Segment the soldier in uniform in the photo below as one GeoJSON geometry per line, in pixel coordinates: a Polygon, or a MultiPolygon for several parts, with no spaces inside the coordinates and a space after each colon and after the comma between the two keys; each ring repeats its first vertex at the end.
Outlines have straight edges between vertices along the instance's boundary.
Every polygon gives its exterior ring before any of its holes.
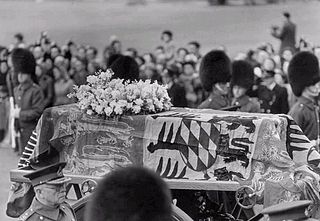
{"type": "Polygon", "coordinates": [[[15,107],[13,111],[13,114],[18,123],[18,126],[21,133],[19,148],[19,153],[21,154],[29,139],[43,111],[44,105],[43,106],[44,98],[41,88],[34,82],[36,79],[35,71],[36,65],[35,59],[31,52],[25,49],[18,48],[13,50],[12,55],[12,59],[13,71],[17,74],[18,78],[19,85],[14,88],[14,93],[15,107]]]}
{"type": "Polygon", "coordinates": [[[70,179],[63,176],[62,169],[65,167],[66,163],[59,163],[52,165],[39,169],[24,176],[29,179],[34,188],[35,192],[35,196],[32,202],[30,207],[20,216],[18,220],[23,221],[31,221],[35,220],[46,221],[75,221],[75,214],[70,205],[65,202],[66,189],[65,188],[65,183],[69,181],[70,179]]]}
{"type": "Polygon", "coordinates": [[[260,102],[261,112],[267,113],[278,114],[287,114],[289,110],[288,97],[287,89],[281,86],[276,83],[274,77],[275,73],[274,68],[275,70],[275,63],[270,57],[264,61],[263,65],[262,82],[258,87],[257,92],[257,96],[260,102]]]}
{"type": "Polygon", "coordinates": [[[320,78],[319,63],[317,57],[313,54],[309,52],[298,52],[292,59],[289,64],[288,70],[289,82],[292,88],[294,95],[298,97],[298,99],[289,112],[289,115],[291,115],[295,121],[301,128],[305,135],[311,140],[316,141],[317,144],[319,144],[319,109],[318,105],[317,100],[320,90],[320,78]]]}
{"type": "Polygon", "coordinates": [[[210,94],[208,98],[200,104],[198,108],[203,109],[213,109],[217,110],[228,107],[231,103],[229,86],[230,82],[231,74],[231,62],[229,58],[224,51],[220,50],[212,50],[204,56],[201,62],[200,67],[200,78],[203,88],[210,94]]]}
{"type": "Polygon", "coordinates": [[[254,73],[251,64],[246,61],[242,60],[238,60],[240,61],[234,61],[232,64],[232,72],[231,85],[233,97],[231,105],[234,106],[240,106],[239,110],[237,111],[246,112],[256,113],[260,112],[260,104],[256,98],[251,98],[245,93],[252,88],[254,81],[254,73]]]}

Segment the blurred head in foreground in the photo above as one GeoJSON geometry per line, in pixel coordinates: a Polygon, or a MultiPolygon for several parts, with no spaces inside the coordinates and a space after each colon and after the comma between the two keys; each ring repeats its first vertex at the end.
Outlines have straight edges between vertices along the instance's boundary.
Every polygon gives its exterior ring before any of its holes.
{"type": "Polygon", "coordinates": [[[96,190],[93,194],[92,200],[89,204],[86,211],[86,220],[105,221],[167,221],[171,220],[171,197],[170,192],[165,182],[154,172],[142,167],[126,167],[112,172],[105,177],[99,184],[96,190]]]}

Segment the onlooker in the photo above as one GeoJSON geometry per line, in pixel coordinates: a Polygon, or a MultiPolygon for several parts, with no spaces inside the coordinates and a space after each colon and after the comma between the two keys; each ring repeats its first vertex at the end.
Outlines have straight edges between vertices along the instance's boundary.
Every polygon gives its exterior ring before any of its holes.
{"type": "Polygon", "coordinates": [[[95,47],[91,46],[89,46],[86,51],[86,58],[89,64],[89,62],[97,62],[96,58],[97,59],[98,50],[95,47]]]}
{"type": "Polygon", "coordinates": [[[195,41],[192,41],[188,43],[188,52],[191,54],[195,55],[198,61],[200,60],[202,56],[201,56],[200,52],[200,48],[201,46],[199,42],[195,41]]]}
{"type": "Polygon", "coordinates": [[[291,20],[291,16],[289,12],[284,12],[283,15],[285,19],[284,23],[281,29],[277,26],[273,26],[272,29],[272,33],[271,31],[272,36],[276,37],[276,38],[280,39],[281,43],[279,51],[279,54],[283,54],[282,53],[285,48],[289,48],[293,51],[297,50],[296,49],[296,26],[291,20]]]}
{"type": "Polygon", "coordinates": [[[20,33],[18,33],[14,35],[15,43],[14,41],[14,46],[17,48],[25,48],[26,46],[24,40],[24,36],[20,33]]]}
{"type": "Polygon", "coordinates": [[[99,183],[98,187],[94,193],[92,199],[87,208],[85,220],[90,221],[92,220],[99,221],[170,221],[172,210],[170,192],[165,182],[154,172],[144,168],[134,167],[127,167],[112,171],[99,183]]]}
{"type": "Polygon", "coordinates": [[[167,30],[166,30],[162,32],[161,36],[162,46],[164,50],[165,58],[167,62],[173,59],[174,57],[175,51],[175,47],[173,41],[173,33],[171,31],[167,30]]]}
{"type": "Polygon", "coordinates": [[[258,87],[257,96],[261,105],[261,112],[267,113],[280,114],[287,114],[289,110],[288,97],[287,89],[279,85],[275,81],[275,63],[270,57],[264,61],[263,65],[262,76],[262,83],[258,87]]]}
{"type": "Polygon", "coordinates": [[[171,99],[173,106],[178,107],[186,107],[187,105],[186,95],[185,88],[177,83],[177,80],[180,74],[177,66],[171,65],[171,66],[164,70],[164,72],[162,75],[162,80],[163,84],[166,84],[168,88],[168,94],[171,99]]]}
{"type": "Polygon", "coordinates": [[[182,68],[183,70],[179,78],[180,83],[183,85],[186,91],[187,106],[190,107],[194,108],[198,106],[199,102],[199,100],[196,91],[197,86],[196,85],[196,81],[198,77],[198,76],[195,72],[195,63],[193,62],[184,62],[182,68]]]}
{"type": "Polygon", "coordinates": [[[110,45],[115,55],[116,54],[122,54],[122,45],[120,41],[118,40],[113,40],[110,45]]]}
{"type": "Polygon", "coordinates": [[[55,45],[51,47],[50,55],[52,60],[54,61],[56,57],[60,55],[61,53],[61,52],[60,48],[56,45],[55,45]]]}
{"type": "Polygon", "coordinates": [[[43,107],[46,108],[50,107],[53,105],[54,97],[54,84],[53,80],[50,76],[46,74],[44,68],[40,65],[36,65],[36,69],[35,73],[37,77],[39,86],[42,90],[44,96],[43,107]]]}
{"type": "Polygon", "coordinates": [[[180,48],[177,50],[176,57],[175,61],[182,64],[185,62],[185,57],[187,56],[188,52],[189,51],[185,48],[180,48]]]}
{"type": "Polygon", "coordinates": [[[74,72],[73,76],[72,76],[75,83],[75,84],[79,86],[85,84],[88,74],[86,70],[86,67],[82,60],[78,58],[75,59],[74,68],[74,72]]]}
{"type": "Polygon", "coordinates": [[[54,91],[55,97],[54,102],[54,106],[61,105],[63,105],[73,103],[73,100],[67,97],[68,94],[72,92],[73,92],[73,87],[75,84],[73,80],[59,67],[55,66],[53,70],[54,80],[54,91]]]}

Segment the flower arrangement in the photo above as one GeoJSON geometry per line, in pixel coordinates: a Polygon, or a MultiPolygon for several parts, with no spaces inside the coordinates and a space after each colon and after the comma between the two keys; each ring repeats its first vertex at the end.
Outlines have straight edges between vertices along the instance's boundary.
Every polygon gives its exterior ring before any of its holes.
{"type": "Polygon", "coordinates": [[[82,110],[89,115],[98,115],[111,117],[134,114],[144,114],[155,113],[163,111],[170,110],[172,105],[166,89],[166,86],[160,85],[156,82],[152,83],[150,80],[142,81],[125,81],[122,79],[111,79],[112,75],[115,73],[109,68],[106,72],[100,71],[92,75],[87,77],[87,83],[88,84],[74,87],[74,92],[68,95],[70,98],[74,97],[78,100],[77,104],[80,108],[82,110]]]}

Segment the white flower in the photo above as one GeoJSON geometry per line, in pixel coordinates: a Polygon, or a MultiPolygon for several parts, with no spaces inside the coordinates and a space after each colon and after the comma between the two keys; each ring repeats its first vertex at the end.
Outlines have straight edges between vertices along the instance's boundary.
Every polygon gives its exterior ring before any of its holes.
{"type": "Polygon", "coordinates": [[[134,103],[139,106],[142,106],[143,102],[144,101],[140,98],[139,98],[135,100],[134,103]]]}
{"type": "Polygon", "coordinates": [[[132,108],[133,113],[137,114],[141,112],[141,107],[137,105],[134,105],[132,108]]]}
{"type": "Polygon", "coordinates": [[[105,109],[104,107],[104,111],[106,115],[107,116],[111,116],[111,115],[113,111],[114,110],[110,107],[106,107],[105,109]]]}
{"type": "Polygon", "coordinates": [[[133,103],[129,102],[128,102],[126,107],[127,109],[131,109],[133,107],[133,103]]]}
{"type": "Polygon", "coordinates": [[[122,110],[121,106],[117,105],[116,107],[115,105],[114,111],[116,115],[121,115],[123,112],[123,108],[122,110]]]}
{"type": "Polygon", "coordinates": [[[99,114],[103,114],[103,107],[98,105],[97,105],[94,110],[99,114]]]}
{"type": "Polygon", "coordinates": [[[126,107],[128,102],[125,100],[119,100],[117,103],[118,105],[122,107],[126,107]]]}
{"type": "Polygon", "coordinates": [[[91,75],[87,77],[87,82],[91,84],[94,84],[98,82],[99,81],[98,77],[94,75],[91,75]]]}
{"type": "Polygon", "coordinates": [[[150,80],[142,81],[143,80],[135,81],[125,81],[122,79],[111,79],[113,73],[111,69],[109,69],[104,72],[100,71],[92,75],[87,77],[87,83],[88,84],[74,87],[74,92],[69,94],[68,97],[75,97],[78,101],[78,107],[89,115],[98,114],[103,114],[109,117],[117,115],[121,115],[125,113],[138,114],[142,112],[145,113],[153,113],[158,111],[169,110],[171,107],[170,99],[165,86],[159,84],[156,82],[152,84],[150,80]]]}
{"type": "Polygon", "coordinates": [[[85,112],[89,115],[93,115],[93,111],[90,109],[89,109],[85,112]]]}
{"type": "Polygon", "coordinates": [[[113,101],[110,102],[109,105],[111,108],[115,108],[117,106],[117,102],[113,100],[113,101]]]}

